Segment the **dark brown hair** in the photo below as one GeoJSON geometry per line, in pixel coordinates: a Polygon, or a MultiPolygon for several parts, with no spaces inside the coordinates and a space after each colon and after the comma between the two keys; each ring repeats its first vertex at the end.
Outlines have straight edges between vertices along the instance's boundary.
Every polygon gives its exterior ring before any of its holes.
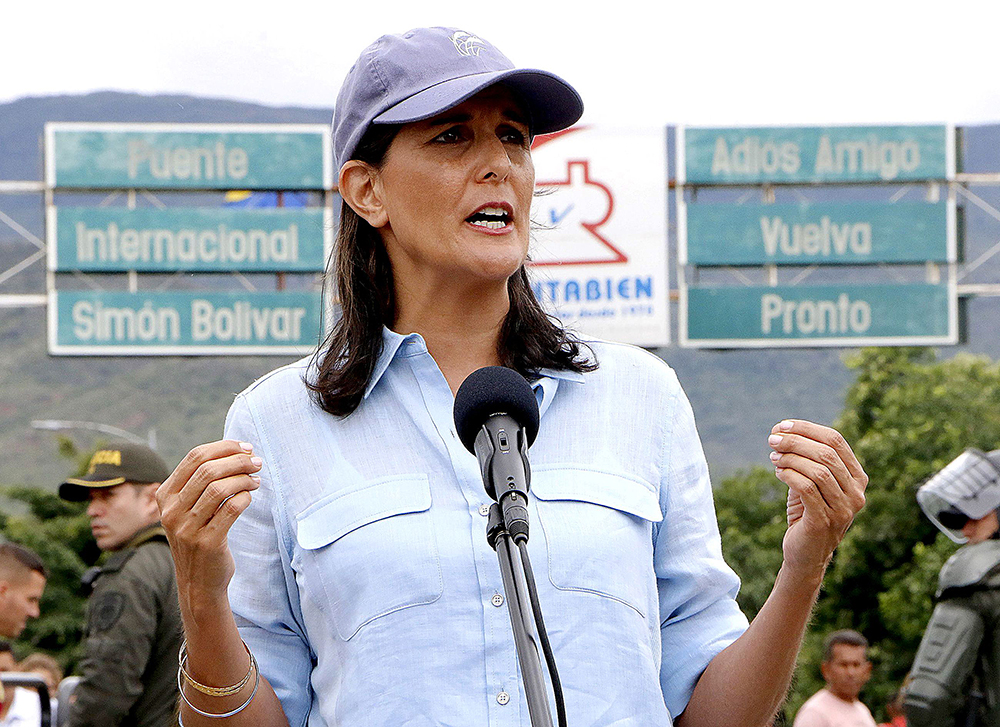
{"type": "Polygon", "coordinates": [[[822,661],[825,663],[831,661],[834,655],[834,647],[839,644],[854,646],[860,646],[867,649],[869,645],[865,637],[855,630],[846,629],[831,633],[824,639],[822,661]]]}
{"type": "MultiPolygon", "coordinates": [[[[327,284],[335,282],[342,313],[314,357],[316,375],[307,378],[306,384],[323,410],[338,416],[347,416],[359,406],[383,347],[382,328],[393,324],[395,316],[394,280],[390,261],[379,233],[343,201],[335,250],[328,264],[327,284]]],[[[597,369],[596,359],[583,353],[585,345],[575,339],[552,317],[543,310],[533,293],[523,264],[507,283],[510,306],[500,331],[498,353],[500,362],[527,377],[534,377],[543,369],[585,372],[597,369]]],[[[370,125],[352,157],[380,169],[399,127],[394,125],[370,125]]]]}
{"type": "Polygon", "coordinates": [[[13,543],[0,543],[0,571],[5,571],[8,577],[14,575],[17,571],[26,572],[35,571],[47,578],[48,573],[42,560],[35,552],[26,547],[13,543]]]}

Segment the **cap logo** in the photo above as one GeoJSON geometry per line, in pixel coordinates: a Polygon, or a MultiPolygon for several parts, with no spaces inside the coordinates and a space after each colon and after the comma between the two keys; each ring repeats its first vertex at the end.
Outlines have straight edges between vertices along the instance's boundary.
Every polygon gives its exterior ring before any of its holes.
{"type": "Polygon", "coordinates": [[[478,56],[481,49],[485,47],[487,43],[475,36],[463,31],[457,31],[451,36],[451,40],[461,55],[466,56],[478,56]]]}
{"type": "Polygon", "coordinates": [[[88,474],[93,473],[98,465],[104,464],[117,466],[121,466],[121,452],[118,450],[98,450],[93,456],[89,465],[88,474]]]}

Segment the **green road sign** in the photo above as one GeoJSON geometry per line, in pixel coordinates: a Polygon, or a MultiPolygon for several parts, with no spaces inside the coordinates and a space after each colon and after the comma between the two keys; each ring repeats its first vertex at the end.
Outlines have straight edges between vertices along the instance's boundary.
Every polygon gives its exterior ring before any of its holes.
{"type": "Polygon", "coordinates": [[[923,284],[844,285],[756,287],[690,288],[681,291],[681,336],[683,346],[732,348],[778,346],[817,346],[953,344],[957,342],[957,298],[954,286],[923,284]]]}
{"type": "Polygon", "coordinates": [[[688,204],[684,206],[686,225],[681,225],[680,249],[681,263],[694,265],[835,264],[955,262],[956,255],[954,204],[945,201],[937,203],[901,202],[892,204],[867,202],[779,204],[688,204]]]}
{"type": "Polygon", "coordinates": [[[321,305],[319,292],[153,292],[59,291],[50,293],[49,312],[49,353],[66,355],[111,355],[306,354],[317,345],[321,328],[321,305]]]}
{"type": "Polygon", "coordinates": [[[325,244],[332,233],[332,222],[321,208],[272,209],[190,208],[143,209],[51,207],[47,228],[50,256],[49,266],[51,270],[168,272],[175,271],[320,271],[324,270],[325,244]]]}
{"type": "Polygon", "coordinates": [[[941,125],[917,125],[913,126],[764,127],[756,128],[677,128],[677,176],[680,183],[709,185],[718,184],[900,182],[922,180],[942,180],[954,176],[954,135],[952,127],[941,125]]]}
{"type": "Polygon", "coordinates": [[[332,188],[332,161],[327,127],[323,125],[224,125],[50,123],[46,125],[46,182],[52,188],[105,189],[231,189],[318,190],[332,188]]]}

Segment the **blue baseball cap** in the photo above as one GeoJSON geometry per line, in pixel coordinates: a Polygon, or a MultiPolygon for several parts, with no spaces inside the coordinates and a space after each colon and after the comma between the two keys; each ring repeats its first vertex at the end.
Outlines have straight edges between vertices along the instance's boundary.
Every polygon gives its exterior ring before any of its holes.
{"type": "Polygon", "coordinates": [[[370,124],[402,124],[430,118],[463,102],[485,88],[500,82],[513,89],[525,105],[532,134],[549,133],[572,126],[583,113],[582,99],[572,86],[554,74],[536,69],[519,69],[495,47],[480,37],[456,28],[433,27],[413,29],[401,35],[385,35],[366,48],[348,73],[337,98],[332,127],[335,168],[339,170],[351,157],[370,124]]]}

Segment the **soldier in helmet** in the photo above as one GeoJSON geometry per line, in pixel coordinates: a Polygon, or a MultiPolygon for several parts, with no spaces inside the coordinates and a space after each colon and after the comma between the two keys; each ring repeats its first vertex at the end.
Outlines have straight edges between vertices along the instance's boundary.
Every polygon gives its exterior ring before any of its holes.
{"type": "Polygon", "coordinates": [[[164,727],[176,724],[176,659],[183,639],[172,558],[155,501],[155,489],[171,472],[163,460],[148,447],[124,442],[110,445],[94,453],[85,476],[67,479],[59,488],[60,497],[73,501],[89,501],[87,512],[97,545],[109,555],[97,573],[84,578],[94,586],[88,605],[81,683],[75,688],[68,723],[71,727],[118,725],[125,726],[164,727]]]}
{"type": "Polygon", "coordinates": [[[948,727],[955,726],[1000,727],[1000,632],[996,627],[1000,621],[1000,523],[997,512],[1000,507],[1000,449],[986,454],[970,448],[918,489],[917,499],[926,516],[953,541],[967,544],[949,559],[940,572],[936,606],[926,629],[911,671],[911,679],[906,689],[905,709],[909,727],[948,727]]]}

